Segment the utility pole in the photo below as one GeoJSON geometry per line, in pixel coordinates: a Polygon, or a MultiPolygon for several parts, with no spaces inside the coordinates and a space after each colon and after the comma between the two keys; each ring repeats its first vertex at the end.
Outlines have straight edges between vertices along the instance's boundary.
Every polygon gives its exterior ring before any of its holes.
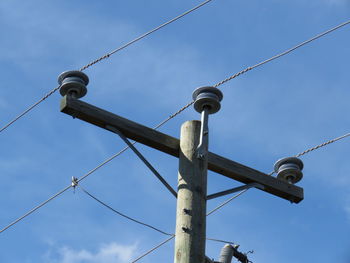
{"type": "Polygon", "coordinates": [[[183,124],[181,128],[179,165],[178,184],[177,210],[176,215],[175,250],[175,263],[204,262],[205,254],[206,212],[207,166],[207,159],[200,159],[196,157],[196,151],[199,143],[201,123],[198,121],[188,121],[183,124]]]}
{"type": "Polygon", "coordinates": [[[61,74],[59,78],[60,92],[63,97],[61,101],[61,111],[78,119],[85,121],[116,134],[127,144],[177,200],[177,211],[175,241],[175,250],[174,263],[203,263],[208,261],[205,255],[206,225],[206,202],[211,199],[253,187],[287,200],[293,203],[299,203],[303,198],[303,189],[295,185],[302,177],[303,164],[300,159],[293,157],[284,158],[278,161],[275,166],[277,177],[271,176],[208,151],[208,115],[219,111],[222,94],[217,88],[209,87],[203,87],[198,89],[193,93],[194,105],[195,110],[201,114],[201,121],[186,121],[181,128],[181,141],[173,137],[129,120],[79,100],[87,91],[86,87],[89,81],[88,76],[79,71],[68,71],[61,74]],[[175,157],[179,158],[178,191],[174,190],[128,139],[131,139],[175,157]],[[207,195],[207,169],[243,183],[244,185],[213,194],[207,195]]]}

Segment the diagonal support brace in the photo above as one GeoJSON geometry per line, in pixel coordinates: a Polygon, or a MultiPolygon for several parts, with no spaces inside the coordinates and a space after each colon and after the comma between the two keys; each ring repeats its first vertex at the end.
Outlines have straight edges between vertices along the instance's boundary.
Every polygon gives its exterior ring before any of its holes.
{"type": "Polygon", "coordinates": [[[114,127],[109,125],[106,125],[106,129],[111,131],[119,135],[121,138],[128,146],[144,163],[153,173],[169,191],[177,198],[177,194],[176,192],[166,181],[157,171],[147,160],[136,148],[127,138],[124,134],[114,127]]]}
{"type": "Polygon", "coordinates": [[[252,188],[254,187],[259,189],[264,190],[264,186],[258,183],[252,183],[237,187],[223,191],[213,194],[207,196],[207,200],[209,200],[226,195],[240,191],[247,189],[252,188]]]}

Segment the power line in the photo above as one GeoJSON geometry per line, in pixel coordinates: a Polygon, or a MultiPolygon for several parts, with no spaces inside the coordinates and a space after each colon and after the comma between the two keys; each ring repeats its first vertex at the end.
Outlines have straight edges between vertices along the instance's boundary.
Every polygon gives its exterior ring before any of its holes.
{"type": "MultiPolygon", "coordinates": [[[[214,87],[217,87],[245,73],[255,68],[259,67],[263,65],[287,54],[303,46],[336,30],[349,24],[350,20],[348,20],[338,25],[303,42],[291,48],[268,59],[256,64],[241,71],[215,84],[214,87]]],[[[82,71],[95,64],[107,58],[130,45],[138,41],[152,33],[167,25],[188,14],[213,0],[208,0],[195,7],[165,23],[146,33],[122,46],[88,64],[79,70],[82,71]]],[[[26,114],[39,104],[50,96],[60,88],[58,87],[51,91],[41,99],[11,121],[0,129],[0,133],[26,114]]],[[[175,116],[177,115],[192,105],[193,101],[182,107],[179,111],[175,116]]],[[[169,118],[172,119],[171,115],[169,118]]]]}
{"type": "MultiPolygon", "coordinates": [[[[174,238],[176,236],[173,236],[163,241],[159,244],[146,252],[131,262],[129,263],[134,263],[140,260],[151,253],[165,244],[174,238]]],[[[205,238],[208,240],[223,243],[234,244],[233,242],[227,241],[217,239],[205,238]]]]}
{"type": "MultiPolygon", "coordinates": [[[[119,215],[127,219],[136,223],[152,229],[164,235],[171,236],[176,236],[173,234],[171,234],[161,230],[158,228],[140,221],[130,217],[116,210],[109,205],[102,201],[98,198],[89,192],[84,188],[78,184],[75,185],[75,186],[80,188],[83,192],[96,201],[110,210],[119,215]]],[[[234,244],[234,242],[211,238],[206,238],[207,240],[216,242],[225,243],[234,244]]]]}
{"type": "Polygon", "coordinates": [[[210,238],[206,238],[206,240],[217,242],[221,243],[230,244],[236,244],[234,242],[223,240],[210,238]]]}
{"type": "Polygon", "coordinates": [[[227,200],[209,212],[207,213],[207,217],[208,216],[215,212],[219,209],[221,208],[230,202],[244,193],[250,189],[250,188],[243,190],[237,194],[227,200]]]}
{"type": "Polygon", "coordinates": [[[155,32],[164,27],[187,15],[188,14],[198,9],[208,3],[212,1],[213,0],[207,0],[187,11],[168,21],[145,33],[131,41],[108,53],[101,57],[93,61],[80,69],[80,71],[83,71],[93,65],[103,60],[108,58],[112,55],[118,52],[132,44],[155,32]]]}
{"type": "MultiPolygon", "coordinates": [[[[134,263],[138,261],[149,254],[162,246],[171,240],[175,237],[175,235],[165,240],[153,248],[149,250],[131,262],[129,263],[134,263]]],[[[250,188],[246,189],[237,194],[226,201],[207,214],[206,216],[208,216],[222,207],[242,194],[248,190],[250,188]]],[[[217,239],[207,238],[206,239],[208,240],[217,242],[224,243],[234,244],[234,242],[226,241],[217,239]]]]}
{"type": "Polygon", "coordinates": [[[180,114],[194,103],[194,101],[192,101],[190,102],[186,105],[179,109],[178,111],[173,114],[169,115],[169,117],[164,120],[157,125],[154,129],[156,129],[160,127],[173,118],[180,114]]]}
{"type": "Polygon", "coordinates": [[[48,199],[32,209],[25,214],[14,221],[2,229],[1,228],[0,233],[4,232],[6,230],[20,221],[34,212],[48,203],[66,191],[73,186],[71,185],[68,186],[57,193],[48,199]]]}
{"type": "Polygon", "coordinates": [[[153,248],[149,250],[131,262],[129,263],[134,263],[138,261],[149,254],[162,246],[174,238],[176,236],[173,236],[165,240],[153,248]]]}
{"type": "Polygon", "coordinates": [[[214,85],[214,87],[217,87],[239,76],[240,75],[245,73],[253,69],[261,66],[276,59],[286,55],[299,48],[326,35],[336,30],[349,24],[350,20],[347,21],[342,23],[336,26],[317,35],[293,47],[268,59],[256,64],[241,71],[221,81],[214,85]]]}
{"type": "MultiPolygon", "coordinates": [[[[66,187],[48,199],[32,209],[28,212],[11,223],[5,227],[1,230],[0,229],[0,233],[4,232],[6,230],[19,222],[28,216],[54,199],[59,196],[63,193],[70,188],[74,186],[75,185],[71,184],[66,187]]],[[[109,158],[96,167],[91,170],[80,178],[76,180],[76,183],[78,183],[90,175],[95,172],[100,168],[105,165],[124,152],[129,148],[127,146],[120,151],[109,158]]]]}
{"type": "MultiPolygon", "coordinates": [[[[218,87],[231,80],[251,70],[261,66],[267,63],[286,55],[297,49],[330,33],[350,23],[350,20],[347,21],[342,23],[309,39],[289,49],[270,58],[260,62],[252,66],[246,68],[223,80],[213,85],[213,87],[218,87]]],[[[185,110],[189,107],[195,102],[191,101],[180,109],[175,116],[179,114],[185,110]]],[[[171,114],[169,118],[173,118],[171,114]]]]}
{"type": "MultiPolygon", "coordinates": [[[[170,24],[183,17],[189,14],[210,2],[214,0],[207,0],[187,11],[172,19],[149,31],[145,33],[131,41],[121,46],[116,49],[97,59],[84,66],[80,69],[80,71],[84,71],[84,70],[101,61],[108,58],[112,55],[120,51],[151,34],[170,24]]],[[[57,91],[61,87],[56,87],[56,88],[52,90],[42,98],[24,111],[0,129],[0,133],[6,129],[25,115],[42,102],[57,91]]]]}
{"type": "MultiPolygon", "coordinates": [[[[28,212],[11,223],[1,230],[0,229],[0,233],[1,233],[19,222],[49,202],[60,195],[74,185],[69,185],[51,197],[47,200],[35,207],[28,212]]],[[[102,167],[129,149],[128,145],[121,150],[107,159],[103,162],[94,168],[78,179],[77,178],[76,183],[80,182],[90,175],[95,172],[102,167]]],[[[183,111],[180,110],[175,113],[171,115],[167,118],[154,127],[154,129],[158,129],[170,120],[175,117],[183,111]]],[[[138,142],[133,142],[132,145],[134,145],[138,142]]]]}
{"type": "MultiPolygon", "coordinates": [[[[214,87],[217,87],[253,69],[263,65],[269,62],[285,55],[315,40],[340,28],[350,23],[350,20],[347,21],[320,34],[312,38],[301,43],[296,46],[257,64],[251,67],[249,67],[214,85],[214,87]]],[[[1,233],[17,223],[49,202],[73,186],[71,184],[65,188],[54,195],[47,200],[35,207],[24,215],[13,222],[1,230],[0,229],[0,233],[1,233]]],[[[0,133],[7,128],[30,111],[39,104],[50,96],[60,88],[56,87],[41,99],[19,115],[13,120],[0,129],[0,133]]],[[[121,154],[130,147],[126,147],[105,161],[95,168],[80,178],[78,181],[79,182],[121,154]]],[[[349,133],[342,136],[329,141],[309,149],[295,156],[300,156],[322,147],[347,137],[350,136],[350,133],[349,133]]],[[[193,101],[192,101],[173,114],[163,121],[156,126],[155,129],[159,128],[167,122],[181,113],[193,104],[193,101]]],[[[222,206],[229,202],[235,198],[247,191],[246,189],[235,196],[225,202],[222,206]]],[[[191,12],[212,0],[209,0],[204,2],[198,6],[186,12],[188,13],[191,12]]],[[[208,215],[216,211],[220,206],[209,213],[208,215]]],[[[178,19],[186,14],[185,13],[176,18],[178,19]]],[[[118,49],[111,52],[116,53],[118,49]]],[[[152,33],[149,31],[148,35],[152,33]]],[[[170,23],[171,19],[168,24],[170,23]]],[[[131,45],[132,43],[128,44],[131,45]]]]}
{"type": "MultiPolygon", "coordinates": [[[[308,149],[302,152],[295,155],[294,157],[300,157],[313,151],[326,146],[333,143],[346,138],[350,136],[350,133],[348,133],[330,140],[315,146],[308,149]]],[[[267,175],[271,176],[276,172],[274,171],[272,171],[267,175]]]]}
{"type": "Polygon", "coordinates": [[[79,185],[77,185],[83,192],[93,199],[99,203],[112,211],[117,214],[127,219],[136,223],[152,229],[162,234],[169,236],[175,236],[172,234],[170,234],[161,230],[160,229],[148,224],[142,222],[128,216],[116,210],[90,193],[85,189],[79,185]]]}
{"type": "Polygon", "coordinates": [[[38,105],[45,100],[59,89],[61,87],[56,87],[56,88],[52,90],[43,97],[38,101],[24,111],[22,113],[15,117],[15,118],[5,125],[0,129],[0,133],[6,129],[18,120],[25,115],[30,111],[36,107],[38,105]]]}
{"type": "Polygon", "coordinates": [[[297,154],[296,156],[295,154],[295,157],[299,157],[301,156],[309,153],[320,148],[333,143],[340,140],[350,136],[350,133],[346,133],[348,134],[345,134],[341,136],[328,141],[313,147],[306,150],[302,152],[297,154]]]}

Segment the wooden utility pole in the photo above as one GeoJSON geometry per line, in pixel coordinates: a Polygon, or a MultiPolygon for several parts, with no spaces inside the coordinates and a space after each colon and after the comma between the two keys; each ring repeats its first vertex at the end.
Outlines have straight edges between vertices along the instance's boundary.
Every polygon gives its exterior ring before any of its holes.
{"type": "Polygon", "coordinates": [[[221,196],[252,187],[266,192],[294,203],[299,203],[303,198],[303,189],[295,185],[302,177],[303,164],[297,157],[285,158],[278,161],[275,166],[277,177],[271,176],[208,151],[208,115],[219,111],[222,97],[221,91],[213,87],[203,87],[198,89],[193,93],[194,105],[195,110],[201,114],[201,121],[188,121],[183,124],[181,130],[181,140],[129,120],[79,100],[87,91],[86,86],[90,80],[85,74],[79,71],[69,71],[61,74],[59,78],[60,92],[63,97],[61,101],[61,111],[67,114],[119,135],[163,184],[177,199],[177,212],[174,263],[203,263],[207,260],[205,256],[206,222],[206,201],[221,196]],[[137,149],[127,139],[131,139],[175,157],[179,158],[178,193],[174,190],[137,149]],[[240,182],[245,185],[217,193],[207,195],[207,169],[240,182]]]}
{"type": "Polygon", "coordinates": [[[175,263],[183,263],[204,262],[205,258],[206,218],[207,173],[207,158],[197,158],[196,151],[199,143],[201,123],[198,121],[187,121],[181,126],[180,149],[178,183],[178,193],[177,202],[176,223],[175,246],[175,263]]]}

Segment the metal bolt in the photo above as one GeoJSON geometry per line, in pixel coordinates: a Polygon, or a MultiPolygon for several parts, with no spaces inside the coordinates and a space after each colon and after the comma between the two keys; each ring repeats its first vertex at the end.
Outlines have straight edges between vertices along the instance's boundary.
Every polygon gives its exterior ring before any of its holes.
{"type": "Polygon", "coordinates": [[[212,114],[217,112],[219,111],[221,107],[220,102],[222,100],[223,96],[222,92],[218,89],[213,87],[207,86],[206,87],[202,87],[197,89],[193,92],[194,107],[197,112],[202,113],[205,108],[207,108],[208,112],[208,114],[212,114]]]}
{"type": "Polygon", "coordinates": [[[191,210],[184,208],[183,210],[184,214],[189,215],[191,214],[191,210]]]}
{"type": "Polygon", "coordinates": [[[289,157],[278,160],[275,164],[274,169],[277,174],[277,178],[284,180],[290,183],[290,184],[294,184],[298,182],[302,179],[303,175],[302,171],[303,167],[303,163],[299,158],[293,157],[289,157]]]}
{"type": "Polygon", "coordinates": [[[69,95],[73,96],[78,99],[86,95],[87,91],[86,87],[89,83],[89,79],[87,75],[80,71],[67,71],[62,73],[61,73],[58,79],[58,83],[60,84],[60,93],[62,96],[69,95]]]}
{"type": "Polygon", "coordinates": [[[186,227],[182,227],[183,232],[185,233],[189,233],[190,231],[190,229],[186,227]]]}

